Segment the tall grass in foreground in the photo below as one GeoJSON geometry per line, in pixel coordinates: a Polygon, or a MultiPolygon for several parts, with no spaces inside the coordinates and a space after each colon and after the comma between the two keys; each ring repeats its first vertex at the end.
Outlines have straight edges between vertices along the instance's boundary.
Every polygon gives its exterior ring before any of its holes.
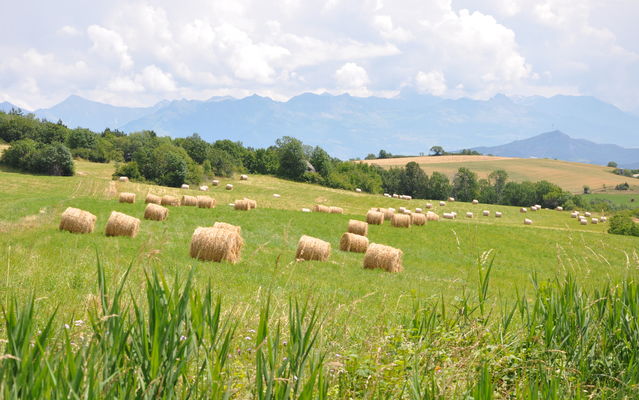
{"type": "Polygon", "coordinates": [[[113,398],[197,398],[314,399],[338,398],[437,399],[449,398],[490,399],[634,398],[639,387],[639,284],[629,280],[586,293],[571,275],[548,282],[534,282],[534,292],[501,302],[491,297],[489,286],[492,263],[484,258],[478,267],[479,277],[476,290],[463,291],[451,305],[440,301],[425,304],[416,299],[413,311],[399,316],[394,326],[381,327],[359,351],[344,355],[331,355],[331,345],[322,339],[326,312],[298,299],[290,299],[287,314],[275,317],[269,299],[262,305],[254,336],[243,337],[237,332],[240,321],[224,311],[220,299],[208,288],[200,292],[192,287],[192,274],[169,281],[155,269],[146,275],[144,297],[125,293],[128,270],[112,289],[107,283],[102,266],[98,263],[98,293],[88,301],[87,321],[59,322],[55,314],[38,318],[34,296],[21,303],[14,298],[2,313],[4,346],[0,361],[0,396],[5,399],[40,398],[86,399],[113,398]]]}

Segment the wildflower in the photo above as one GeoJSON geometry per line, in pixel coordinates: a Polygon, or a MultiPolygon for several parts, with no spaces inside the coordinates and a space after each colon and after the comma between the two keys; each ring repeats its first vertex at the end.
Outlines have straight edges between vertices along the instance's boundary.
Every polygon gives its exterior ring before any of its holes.
{"type": "Polygon", "coordinates": [[[183,341],[187,339],[187,337],[183,335],[181,336],[180,337],[180,341],[183,341]]]}
{"type": "Polygon", "coordinates": [[[75,321],[74,322],[74,326],[81,326],[85,323],[84,322],[83,320],[77,320],[75,321]]]}
{"type": "Polygon", "coordinates": [[[65,329],[70,329],[70,326],[69,325],[65,323],[64,326],[65,329]]]}

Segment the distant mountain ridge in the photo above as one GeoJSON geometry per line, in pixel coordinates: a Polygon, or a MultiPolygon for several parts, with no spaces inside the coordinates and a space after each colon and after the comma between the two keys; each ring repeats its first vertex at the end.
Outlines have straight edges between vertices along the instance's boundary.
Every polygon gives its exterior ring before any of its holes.
{"type": "Polygon", "coordinates": [[[581,138],[597,142],[612,142],[628,147],[639,147],[639,117],[594,98],[582,96],[524,97],[509,97],[499,94],[488,100],[458,99],[446,99],[404,90],[396,98],[354,97],[346,94],[338,95],[305,93],[282,102],[255,95],[240,99],[225,97],[215,97],[208,100],[186,100],[164,101],[150,107],[117,107],[72,96],[51,108],[34,111],[37,116],[54,121],[60,119],[71,127],[83,126],[99,132],[108,127],[128,132],[149,129],[163,135],[182,137],[197,133],[207,140],[227,139],[238,140],[250,146],[260,147],[272,145],[275,139],[285,135],[297,137],[309,145],[320,145],[333,155],[342,158],[361,157],[384,149],[396,154],[410,154],[427,153],[432,145],[439,145],[447,149],[492,146],[529,137],[545,131],[559,129],[581,138]]]}
{"type": "Polygon", "coordinates": [[[560,131],[551,131],[527,139],[514,141],[503,145],[491,147],[476,147],[472,149],[484,154],[490,154],[498,156],[529,158],[547,158],[586,163],[606,165],[611,161],[617,162],[619,167],[630,168],[637,168],[639,161],[639,148],[631,149],[612,144],[600,144],[582,139],[575,139],[560,131]]]}

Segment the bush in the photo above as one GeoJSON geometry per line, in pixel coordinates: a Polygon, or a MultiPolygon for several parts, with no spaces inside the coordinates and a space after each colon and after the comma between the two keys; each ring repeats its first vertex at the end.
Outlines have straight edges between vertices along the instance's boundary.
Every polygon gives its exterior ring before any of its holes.
{"type": "Polygon", "coordinates": [[[17,141],[8,149],[4,152],[1,161],[2,163],[24,171],[59,176],[72,176],[74,173],[73,159],[70,150],[61,143],[47,144],[41,144],[29,139],[17,141]]]}
{"type": "Polygon", "coordinates": [[[610,220],[610,227],[608,231],[609,233],[614,234],[622,235],[639,236],[639,225],[633,222],[632,218],[627,215],[620,214],[613,216],[610,220]]]}
{"type": "Polygon", "coordinates": [[[629,185],[626,181],[625,183],[616,185],[615,188],[617,190],[629,190],[629,185]]]}
{"type": "Polygon", "coordinates": [[[142,178],[142,176],[139,170],[137,162],[133,161],[124,164],[116,165],[116,171],[112,176],[115,177],[125,176],[133,180],[138,180],[142,178]]]}

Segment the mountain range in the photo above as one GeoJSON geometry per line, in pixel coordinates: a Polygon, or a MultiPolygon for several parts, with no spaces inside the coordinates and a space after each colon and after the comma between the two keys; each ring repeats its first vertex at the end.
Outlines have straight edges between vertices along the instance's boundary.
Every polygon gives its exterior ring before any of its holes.
{"type": "MultiPolygon", "coordinates": [[[[216,97],[206,100],[185,100],[163,101],[151,107],[121,107],[96,102],[77,96],[71,96],[53,107],[34,111],[36,116],[54,121],[61,120],[71,127],[81,126],[97,131],[107,128],[118,129],[128,132],[149,129],[163,135],[182,137],[197,133],[206,140],[229,139],[241,141],[246,145],[260,147],[272,145],[277,138],[287,135],[297,137],[307,144],[320,145],[333,155],[342,158],[360,157],[384,149],[396,154],[428,153],[431,146],[439,145],[447,149],[493,146],[529,137],[545,131],[560,130],[573,136],[596,142],[609,142],[626,147],[639,147],[639,116],[624,111],[592,97],[559,95],[548,98],[539,96],[519,97],[495,96],[487,100],[477,100],[465,98],[447,99],[405,90],[394,98],[354,97],[347,94],[339,95],[305,93],[282,102],[255,95],[240,99],[228,97],[216,97]]],[[[0,110],[12,108],[9,103],[0,103],[0,110]]]]}
{"type": "Polygon", "coordinates": [[[611,144],[600,144],[582,139],[575,139],[560,131],[547,132],[524,140],[517,140],[507,144],[491,147],[477,147],[473,149],[483,154],[488,154],[499,156],[530,158],[547,158],[586,163],[606,165],[611,161],[616,162],[620,168],[639,168],[639,148],[630,149],[611,144]]]}

